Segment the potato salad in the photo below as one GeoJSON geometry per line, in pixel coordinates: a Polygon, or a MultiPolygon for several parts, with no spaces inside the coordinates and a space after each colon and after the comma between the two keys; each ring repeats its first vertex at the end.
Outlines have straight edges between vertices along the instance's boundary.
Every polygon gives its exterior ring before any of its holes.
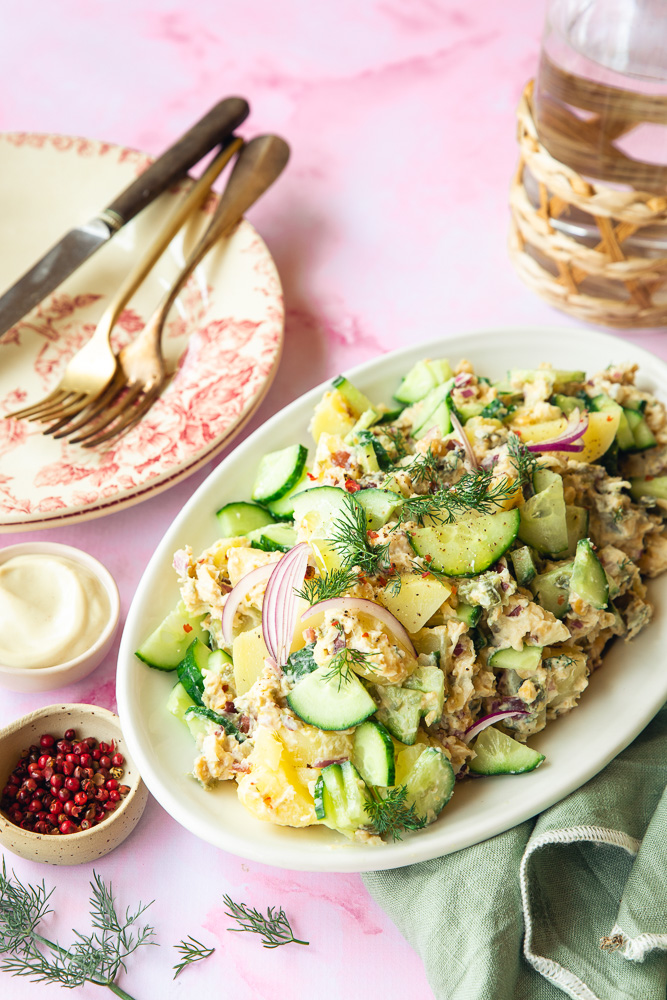
{"type": "Polygon", "coordinates": [[[652,611],[644,582],[667,569],[667,414],[662,403],[635,385],[636,365],[611,365],[599,374],[558,370],[546,364],[492,381],[462,359],[454,369],[444,358],[419,361],[402,379],[390,404],[370,399],[344,377],[336,378],[315,408],[309,429],[312,444],[295,443],[260,458],[252,493],[217,510],[219,537],[201,554],[186,546],[173,556],[181,601],[136,653],[149,667],[177,673],[166,708],[188,728],[194,740],[192,774],[204,789],[234,781],[239,800],[255,818],[288,827],[324,825],[351,839],[375,844],[396,840],[437,820],[461,778],[527,773],[545,762],[529,739],[577,704],[612,641],[629,641],[650,622],[652,611]]]}

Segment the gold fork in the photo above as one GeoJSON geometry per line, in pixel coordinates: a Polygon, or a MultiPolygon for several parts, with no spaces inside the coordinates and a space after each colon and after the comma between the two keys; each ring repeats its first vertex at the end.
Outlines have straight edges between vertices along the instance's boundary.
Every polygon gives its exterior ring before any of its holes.
{"type": "Polygon", "coordinates": [[[139,336],[119,353],[117,375],[99,398],[73,423],[67,417],[44,433],[55,431],[54,437],[68,436],[84,427],[84,433],[72,438],[72,442],[83,442],[83,447],[93,447],[126,432],[138,422],[155,400],[173,374],[166,370],[161,348],[162,330],[175,299],[194,269],[218,241],[235,227],[249,207],[264,193],[284,169],[289,156],[289,147],[280,137],[268,135],[255,138],[246,144],[240,153],[208,227],[190,254],[184,267],[139,336]]]}
{"type": "Polygon", "coordinates": [[[125,278],[100,319],[92,338],[70,359],[57,386],[39,402],[5,415],[6,418],[37,420],[44,422],[67,419],[79,412],[99,396],[113,379],[117,369],[117,358],[110,345],[110,334],[123,309],[187,219],[206,200],[212,184],[226,164],[242,144],[242,140],[232,136],[177,207],[146,253],[125,278]]]}

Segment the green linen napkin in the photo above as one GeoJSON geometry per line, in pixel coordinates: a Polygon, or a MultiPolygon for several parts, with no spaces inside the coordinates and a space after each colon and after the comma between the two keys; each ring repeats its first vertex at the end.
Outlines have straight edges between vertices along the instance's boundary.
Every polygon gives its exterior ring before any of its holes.
{"type": "Polygon", "coordinates": [[[595,778],[541,815],[487,841],[445,857],[396,870],[370,873],[364,876],[367,887],[422,958],[436,1000],[556,1000],[564,994],[578,1000],[666,1000],[667,975],[667,705],[639,737],[595,778]]]}

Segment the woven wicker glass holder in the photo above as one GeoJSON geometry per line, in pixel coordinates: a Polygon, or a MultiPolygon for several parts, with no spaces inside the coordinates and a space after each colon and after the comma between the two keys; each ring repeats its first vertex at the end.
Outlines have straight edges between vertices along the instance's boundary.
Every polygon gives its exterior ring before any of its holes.
{"type": "Polygon", "coordinates": [[[511,188],[510,203],[512,220],[509,244],[510,257],[520,277],[551,304],[589,322],[620,328],[667,326],[667,257],[633,256],[624,243],[647,226],[664,228],[664,238],[667,243],[667,197],[640,191],[618,191],[598,182],[593,183],[551,156],[538,138],[532,107],[533,80],[524,89],[518,109],[520,160],[511,188]],[[599,229],[600,242],[590,247],[555,228],[553,224],[570,206],[588,213],[599,229]],[[532,173],[539,192],[539,206],[533,206],[525,187],[525,167],[532,173]]]}

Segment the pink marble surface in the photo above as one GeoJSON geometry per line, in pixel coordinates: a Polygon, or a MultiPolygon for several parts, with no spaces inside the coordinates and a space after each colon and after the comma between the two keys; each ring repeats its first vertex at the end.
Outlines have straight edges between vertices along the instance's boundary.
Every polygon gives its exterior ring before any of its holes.
{"type": "MultiPolygon", "coordinates": [[[[506,254],[508,185],[516,160],[514,112],[522,87],[535,70],[544,5],[533,0],[478,0],[317,0],[247,0],[223,5],[215,0],[118,0],[112,4],[62,0],[58,3],[6,7],[0,42],[0,129],[57,132],[101,138],[158,153],[223,94],[243,93],[253,108],[246,132],[278,131],[292,143],[293,161],[277,189],[249,215],[275,256],[286,289],[286,352],[275,384],[248,431],[307,388],[352,364],[402,345],[488,326],[572,323],[542,303],[516,279],[506,254]]],[[[361,993],[369,1000],[432,996],[419,959],[366,893],[359,876],[291,873],[244,862],[197,841],[151,800],[140,826],[125,844],[94,867],[106,879],[113,879],[122,905],[155,898],[151,913],[161,947],[139,954],[119,981],[136,998],[189,996],[219,987],[228,995],[284,1000],[314,995],[325,1000],[361,993]],[[265,951],[254,936],[228,934],[222,903],[224,892],[256,906],[283,905],[308,946],[265,951]],[[188,933],[217,948],[214,956],[171,983],[172,945],[188,933]]],[[[140,575],[163,532],[209,469],[134,508],[81,525],[3,537],[2,545],[38,537],[79,546],[104,561],[119,582],[124,618],[140,575]]],[[[84,924],[90,866],[53,870],[6,856],[22,878],[55,884],[58,920],[48,919],[49,931],[68,941],[71,927],[84,924]]],[[[40,705],[64,699],[114,707],[115,647],[102,666],[81,684],[39,696],[0,694],[0,725],[40,705]]],[[[0,995],[14,1000],[62,997],[59,987],[35,985],[0,974],[0,995]]],[[[626,334],[667,359],[664,333],[626,334]]],[[[76,995],[100,997],[100,991],[88,986],[76,995]]]]}

